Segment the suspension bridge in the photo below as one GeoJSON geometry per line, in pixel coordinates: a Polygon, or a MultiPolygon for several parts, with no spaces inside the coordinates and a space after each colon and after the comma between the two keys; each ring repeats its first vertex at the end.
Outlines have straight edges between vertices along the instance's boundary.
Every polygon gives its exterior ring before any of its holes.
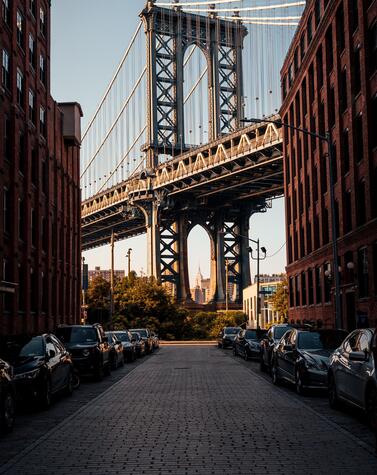
{"type": "Polygon", "coordinates": [[[225,0],[163,3],[149,0],[140,14],[140,23],[95,113],[83,135],[81,165],[82,201],[82,249],[87,250],[110,243],[114,236],[119,240],[146,233],[148,252],[148,272],[168,286],[177,300],[188,305],[191,301],[187,256],[187,238],[192,228],[199,223],[207,232],[211,245],[211,302],[217,308],[224,306],[226,291],[225,265],[235,293],[230,297],[236,306],[242,304],[242,289],[251,283],[248,244],[249,223],[252,213],[267,211],[272,199],[283,195],[282,129],[277,125],[267,122],[246,126],[243,118],[268,116],[276,120],[280,97],[279,68],[302,12],[305,1],[279,3],[265,0],[225,0]]]}

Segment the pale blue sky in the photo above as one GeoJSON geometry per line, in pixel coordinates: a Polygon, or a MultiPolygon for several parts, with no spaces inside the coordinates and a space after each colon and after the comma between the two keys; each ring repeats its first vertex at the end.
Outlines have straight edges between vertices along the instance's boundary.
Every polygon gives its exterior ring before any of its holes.
{"type": "MultiPolygon", "coordinates": [[[[145,0],[52,0],[52,40],[51,63],[51,87],[54,98],[58,101],[76,101],[80,103],[84,112],[83,127],[89,121],[111,78],[138,24],[138,14],[145,5],[145,0]]],[[[283,200],[274,200],[272,209],[264,214],[255,215],[251,220],[250,237],[260,239],[270,255],[277,251],[285,241],[284,207],[283,200]]],[[[196,227],[189,239],[190,274],[195,276],[199,263],[204,276],[209,276],[209,242],[205,232],[196,227]]],[[[126,268],[126,252],[129,247],[133,248],[132,259],[132,266],[138,273],[142,268],[146,273],[146,237],[143,236],[116,243],[115,252],[116,269],[126,268]]],[[[85,252],[86,261],[92,269],[96,264],[107,269],[110,265],[110,253],[109,246],[85,252]]],[[[277,255],[261,263],[261,273],[283,272],[286,264],[285,246],[277,255]]],[[[244,57],[245,64],[251,58],[244,57]]]]}

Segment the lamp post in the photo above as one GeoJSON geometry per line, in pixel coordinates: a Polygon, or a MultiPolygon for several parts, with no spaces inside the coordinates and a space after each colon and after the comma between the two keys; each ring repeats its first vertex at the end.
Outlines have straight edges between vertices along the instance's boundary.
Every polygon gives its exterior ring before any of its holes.
{"type": "Polygon", "coordinates": [[[128,260],[128,277],[130,277],[131,269],[131,256],[132,248],[129,248],[127,252],[126,256],[128,260]]]}
{"type": "Polygon", "coordinates": [[[251,255],[251,259],[258,261],[257,262],[257,272],[256,276],[257,282],[257,298],[256,311],[257,325],[257,329],[261,328],[260,327],[260,260],[262,260],[266,259],[266,252],[267,252],[265,247],[260,247],[260,242],[259,238],[255,240],[248,238],[249,240],[257,245],[257,255],[256,260],[252,255],[253,251],[252,248],[248,248],[251,255]],[[260,256],[260,250],[263,252],[264,256],[262,259],[260,256]]]}
{"type": "Polygon", "coordinates": [[[341,304],[340,299],[340,279],[338,261],[338,250],[335,208],[334,175],[333,177],[333,161],[334,161],[330,131],[326,131],[326,135],[317,134],[309,131],[283,122],[278,120],[260,119],[252,118],[250,119],[242,119],[241,122],[256,123],[273,123],[277,125],[285,127],[319,139],[320,140],[326,142],[328,150],[329,166],[330,192],[331,221],[332,231],[332,243],[333,265],[333,271],[335,282],[335,322],[336,328],[341,328],[342,326],[341,304]]]}
{"type": "Polygon", "coordinates": [[[226,275],[226,295],[225,293],[226,301],[226,317],[228,314],[228,307],[229,303],[228,294],[228,288],[229,270],[229,260],[227,259],[225,259],[226,275]]]}

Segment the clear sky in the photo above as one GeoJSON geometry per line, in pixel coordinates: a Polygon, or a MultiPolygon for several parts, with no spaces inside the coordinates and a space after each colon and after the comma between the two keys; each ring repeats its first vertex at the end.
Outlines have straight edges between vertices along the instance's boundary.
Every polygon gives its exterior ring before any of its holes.
{"type": "MultiPolygon", "coordinates": [[[[145,0],[52,0],[51,86],[53,97],[58,101],[76,101],[80,103],[84,112],[83,127],[88,123],[98,104],[138,24],[138,14],[145,5],[145,0]]],[[[255,239],[259,237],[262,245],[266,247],[269,255],[274,254],[285,243],[284,204],[282,199],[273,201],[273,207],[266,213],[253,216],[251,220],[250,237],[255,239]]],[[[189,238],[189,254],[191,283],[200,263],[203,276],[209,276],[209,241],[205,232],[197,227],[192,232],[189,238]]],[[[142,270],[146,273],[146,236],[139,237],[116,243],[115,250],[116,269],[126,268],[126,255],[128,247],[132,248],[132,268],[138,272],[142,270]]],[[[108,245],[85,253],[85,257],[90,269],[97,265],[106,268],[110,268],[110,250],[108,245]]],[[[286,251],[284,246],[277,255],[267,259],[261,263],[261,273],[283,272],[286,264],[286,251]]]]}

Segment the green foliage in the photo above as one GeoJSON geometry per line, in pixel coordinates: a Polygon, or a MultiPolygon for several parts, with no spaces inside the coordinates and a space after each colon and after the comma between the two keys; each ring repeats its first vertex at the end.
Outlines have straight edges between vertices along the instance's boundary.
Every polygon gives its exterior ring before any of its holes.
{"type": "Polygon", "coordinates": [[[275,311],[278,312],[281,321],[285,321],[288,317],[288,284],[286,276],[283,281],[278,284],[276,293],[271,297],[271,303],[275,311]]]}
{"type": "Polygon", "coordinates": [[[247,316],[243,312],[239,311],[230,311],[227,313],[223,312],[219,312],[214,320],[209,333],[210,337],[216,338],[219,333],[223,327],[228,326],[239,326],[247,322],[247,316]]]}
{"type": "Polygon", "coordinates": [[[88,290],[86,296],[86,303],[90,309],[107,309],[109,306],[110,284],[109,282],[99,275],[94,277],[92,281],[89,284],[88,290]]]}

